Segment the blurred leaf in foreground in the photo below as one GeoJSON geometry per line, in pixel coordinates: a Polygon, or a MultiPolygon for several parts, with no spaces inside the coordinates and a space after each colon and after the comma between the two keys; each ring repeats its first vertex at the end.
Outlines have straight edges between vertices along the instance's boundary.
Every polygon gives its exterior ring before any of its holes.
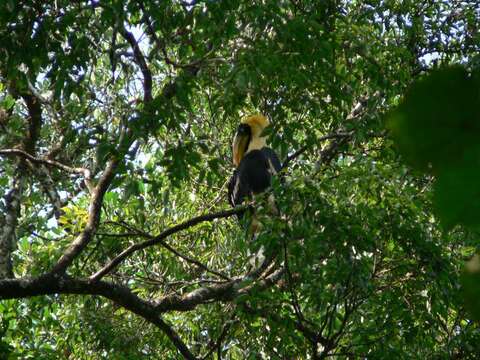
{"type": "Polygon", "coordinates": [[[459,224],[475,227],[480,226],[480,187],[479,183],[480,175],[480,88],[478,78],[467,72],[463,67],[456,66],[435,71],[414,84],[397,109],[391,113],[388,124],[403,156],[415,168],[435,176],[435,204],[440,218],[447,229],[459,224]]]}

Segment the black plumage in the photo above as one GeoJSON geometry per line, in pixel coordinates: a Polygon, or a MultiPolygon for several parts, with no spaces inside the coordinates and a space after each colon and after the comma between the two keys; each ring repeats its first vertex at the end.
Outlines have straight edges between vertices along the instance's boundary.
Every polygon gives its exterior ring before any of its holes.
{"type": "Polygon", "coordinates": [[[228,187],[229,201],[232,206],[236,206],[242,204],[245,198],[265,191],[271,184],[272,176],[281,170],[281,164],[275,152],[269,148],[263,148],[260,150],[253,150],[247,153],[242,159],[238,167],[234,172],[230,180],[228,187]]]}
{"type": "MultiPolygon", "coordinates": [[[[272,185],[272,177],[280,171],[282,167],[280,160],[274,151],[266,146],[266,139],[263,135],[265,129],[269,124],[268,120],[262,115],[255,115],[247,118],[243,119],[237,130],[232,144],[233,156],[233,162],[236,167],[230,180],[228,186],[228,200],[233,207],[240,205],[247,199],[265,191],[272,185]]],[[[248,232],[252,241],[256,239],[256,234],[261,230],[262,226],[261,221],[257,219],[255,208],[251,207],[248,212],[252,215],[248,218],[248,232]]],[[[266,262],[265,249],[262,244],[254,256],[250,257],[249,262],[252,267],[257,267],[266,262]]],[[[268,196],[268,201],[269,209],[271,214],[278,215],[279,213],[273,196],[268,196]]],[[[241,219],[245,211],[238,213],[238,218],[241,219]]]]}
{"type": "Polygon", "coordinates": [[[268,120],[264,117],[260,115],[255,115],[244,119],[238,128],[233,141],[233,160],[236,167],[228,185],[228,195],[229,201],[232,206],[236,206],[242,204],[246,198],[252,197],[253,195],[261,193],[271,186],[272,178],[275,174],[281,170],[281,164],[279,158],[272,149],[267,147],[265,138],[261,136],[263,131],[268,125],[268,120]]]}

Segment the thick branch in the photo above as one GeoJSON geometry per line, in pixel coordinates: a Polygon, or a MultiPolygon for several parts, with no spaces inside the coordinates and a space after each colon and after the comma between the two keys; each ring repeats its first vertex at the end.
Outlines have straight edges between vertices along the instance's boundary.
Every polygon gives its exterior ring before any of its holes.
{"type": "Polygon", "coordinates": [[[0,231],[0,278],[9,278],[13,277],[13,269],[11,255],[14,248],[15,231],[17,226],[19,213],[20,213],[21,198],[25,184],[25,178],[22,176],[20,166],[17,166],[16,174],[14,174],[12,186],[10,191],[4,196],[5,206],[5,213],[1,219],[0,223],[2,224],[0,231]]]}
{"type": "Polygon", "coordinates": [[[190,351],[185,344],[167,323],[161,318],[155,304],[144,300],[140,298],[133,293],[126,287],[108,282],[100,281],[93,283],[85,279],[74,279],[66,277],[57,277],[49,275],[37,278],[11,279],[0,280],[0,299],[7,299],[22,298],[42,295],[61,294],[70,294],[99,295],[109,299],[130,311],[140,316],[160,328],[173,343],[185,358],[190,359],[196,358],[190,351]]]}
{"type": "Polygon", "coordinates": [[[86,226],[82,232],[65,251],[52,270],[52,273],[63,273],[66,269],[88,244],[93,237],[100,221],[101,207],[103,202],[103,198],[109,186],[115,175],[115,171],[119,163],[119,158],[115,158],[110,160],[97,185],[93,190],[91,197],[89,209],[89,215],[86,226]]]}
{"type": "Polygon", "coordinates": [[[29,116],[28,121],[29,125],[28,130],[28,134],[25,139],[23,146],[25,151],[29,153],[35,153],[36,142],[37,142],[39,136],[42,123],[42,109],[40,101],[34,95],[30,94],[23,94],[21,95],[24,100],[27,106],[29,116]]]}
{"type": "Polygon", "coordinates": [[[192,309],[199,305],[211,300],[231,300],[237,296],[269,287],[275,284],[282,277],[284,270],[278,269],[267,277],[252,285],[242,286],[248,276],[236,279],[230,282],[206,288],[201,288],[183,296],[169,296],[156,303],[144,300],[135,295],[131,290],[124,286],[100,280],[93,282],[87,279],[77,279],[47,275],[36,278],[10,279],[0,280],[0,300],[55,294],[66,294],[97,295],[102,296],[138,315],[160,328],[175,345],[184,357],[188,359],[195,359],[195,357],[175,332],[160,316],[162,312],[177,310],[183,311],[192,309]]]}
{"type": "Polygon", "coordinates": [[[164,231],[160,234],[153,238],[137,244],[132,245],[126,249],[95,274],[90,277],[90,281],[97,281],[110,272],[129,256],[135,252],[157,244],[161,244],[165,246],[163,239],[178,232],[194,226],[200,223],[216,219],[229,217],[240,213],[245,210],[245,206],[241,206],[230,210],[214,213],[198,216],[188,220],[180,224],[174,226],[164,231]]]}
{"type": "MultiPolygon", "coordinates": [[[[5,203],[6,209],[5,213],[1,218],[2,227],[0,230],[0,278],[9,277],[13,277],[13,268],[11,255],[15,245],[15,232],[20,214],[21,200],[26,181],[25,172],[25,165],[22,161],[18,160],[15,165],[15,174],[13,178],[12,187],[5,197],[5,203]]],[[[28,94],[21,94],[26,104],[28,111],[28,132],[23,139],[21,146],[27,152],[33,153],[39,136],[42,123],[42,109],[39,101],[34,95],[28,94]]],[[[11,91],[16,92],[14,86],[11,91]]]]}
{"type": "Polygon", "coordinates": [[[175,294],[164,297],[157,303],[157,307],[161,312],[165,312],[174,310],[179,311],[188,311],[193,309],[197,306],[213,300],[229,301],[241,295],[245,295],[253,291],[259,291],[272,286],[280,280],[284,272],[284,268],[280,268],[265,278],[259,280],[252,284],[245,285],[245,281],[249,283],[255,280],[251,273],[225,283],[200,288],[181,296],[175,294]]]}
{"type": "Polygon", "coordinates": [[[27,82],[28,88],[31,93],[37,101],[38,101],[42,104],[49,104],[52,102],[51,99],[48,99],[42,96],[30,81],[27,77],[27,82]]]}

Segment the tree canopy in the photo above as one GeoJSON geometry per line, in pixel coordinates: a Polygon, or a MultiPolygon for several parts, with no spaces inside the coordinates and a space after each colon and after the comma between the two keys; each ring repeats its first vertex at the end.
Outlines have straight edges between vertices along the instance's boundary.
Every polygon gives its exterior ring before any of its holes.
{"type": "Polygon", "coordinates": [[[190,1],[114,0],[65,1],[5,0],[0,2],[0,337],[0,359],[119,359],[156,358],[175,359],[476,358],[480,353],[480,263],[479,248],[480,172],[480,6],[477,1],[351,0],[194,0],[190,1]],[[272,215],[261,196],[252,200],[262,227],[252,242],[247,216],[236,218],[245,207],[229,208],[226,187],[233,170],[231,140],[242,116],[259,113],[269,117],[268,141],[284,163],[271,188],[279,213],[272,215]],[[263,246],[266,262],[252,266],[250,259],[263,246]]]}

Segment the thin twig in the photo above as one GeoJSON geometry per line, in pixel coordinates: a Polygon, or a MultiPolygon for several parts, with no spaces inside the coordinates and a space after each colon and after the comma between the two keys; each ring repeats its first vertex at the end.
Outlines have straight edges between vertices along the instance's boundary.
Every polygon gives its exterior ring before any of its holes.
{"type": "Polygon", "coordinates": [[[234,320],[235,314],[236,313],[233,313],[229,320],[224,323],[222,330],[220,334],[217,339],[211,347],[209,351],[202,357],[202,360],[205,360],[211,356],[215,350],[216,348],[217,350],[217,359],[220,360],[221,358],[221,345],[227,334],[230,328],[236,321],[234,320]]]}
{"type": "Polygon", "coordinates": [[[210,221],[219,218],[226,218],[240,213],[246,209],[246,206],[241,206],[230,210],[198,216],[176,225],[164,231],[153,238],[140,243],[132,245],[126,249],[96,273],[90,277],[90,281],[97,281],[110,272],[129,256],[135,252],[157,244],[161,244],[165,247],[165,242],[162,240],[167,237],[178,232],[189,228],[203,222],[210,221]]]}
{"type": "MultiPolygon", "coordinates": [[[[304,145],[298,150],[294,153],[288,156],[287,157],[283,163],[281,169],[285,169],[289,165],[291,161],[295,159],[301,155],[310,148],[310,145],[304,145]]],[[[331,139],[346,138],[352,135],[352,133],[350,132],[347,132],[343,133],[338,133],[326,135],[321,137],[317,139],[317,142],[319,142],[331,139]]]]}
{"type": "Polygon", "coordinates": [[[173,60],[169,57],[164,43],[159,39],[147,14],[148,14],[142,2],[140,0],[139,5],[143,12],[143,19],[146,25],[146,32],[150,35],[154,42],[156,46],[161,50],[165,63],[174,67],[175,68],[192,70],[196,72],[198,67],[215,51],[212,49],[210,50],[202,57],[189,63],[183,64],[173,60]]]}
{"type": "Polygon", "coordinates": [[[163,240],[159,238],[158,243],[160,244],[165,248],[177,256],[190,263],[194,264],[198,267],[206,271],[216,275],[225,280],[230,281],[232,280],[227,276],[217,271],[211,269],[202,263],[195,259],[189,257],[179,252],[168,244],[163,240]]]}
{"type": "Polygon", "coordinates": [[[51,167],[55,167],[65,171],[69,173],[75,174],[79,174],[83,175],[86,179],[90,179],[90,170],[85,168],[77,167],[71,167],[56,161],[46,158],[39,158],[34,156],[23,150],[17,149],[0,149],[0,155],[13,156],[18,156],[28,160],[33,163],[47,165],[51,167]]]}

